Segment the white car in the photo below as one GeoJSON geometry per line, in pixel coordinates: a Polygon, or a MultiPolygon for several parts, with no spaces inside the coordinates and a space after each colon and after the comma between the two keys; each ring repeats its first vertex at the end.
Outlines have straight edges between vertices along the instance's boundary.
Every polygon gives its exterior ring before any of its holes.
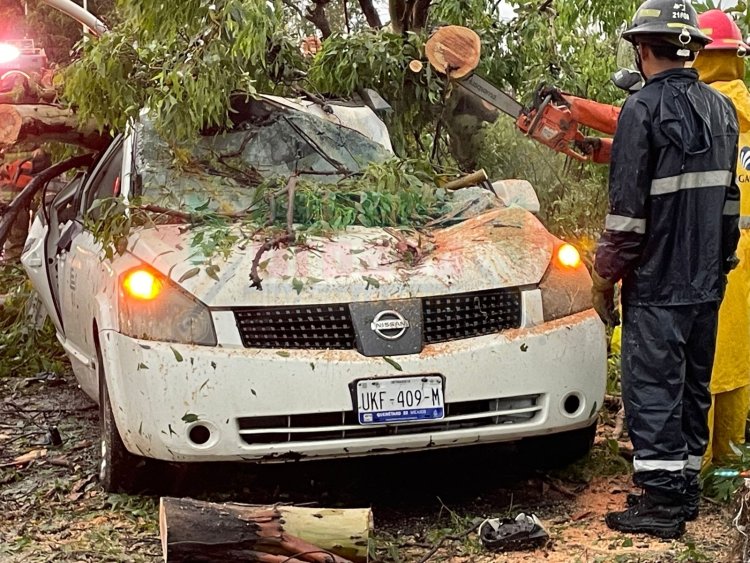
{"type": "MultiPolygon", "coordinates": [[[[21,259],[53,322],[82,390],[101,404],[101,479],[107,490],[129,490],[147,458],[177,462],[239,461],[276,462],[403,452],[554,436],[545,443],[567,460],[588,452],[605,389],[606,369],[605,330],[590,304],[590,277],[576,250],[550,234],[527,207],[539,206],[526,182],[494,183],[499,195],[472,187],[480,196],[431,229],[431,251],[416,264],[394,260],[397,231],[353,226],[333,237],[309,237],[303,247],[268,249],[261,266],[262,289],[251,287],[250,272],[262,240],[246,240],[212,262],[220,268],[195,270],[194,232],[178,222],[135,228],[123,254],[108,258],[88,226],[105,197],[129,202],[136,196],[168,208],[193,209],[218,197],[224,210],[242,211],[252,199],[252,189],[213,171],[209,174],[171,165],[161,141],[145,119],[111,144],[89,170],[68,184],[34,221],[21,259]]],[[[332,104],[326,107],[265,96],[252,107],[265,117],[235,132],[209,137],[207,142],[233,148],[264,173],[288,174],[295,169],[318,170],[330,165],[330,153],[352,168],[391,152],[386,129],[369,108],[332,104]]]]}

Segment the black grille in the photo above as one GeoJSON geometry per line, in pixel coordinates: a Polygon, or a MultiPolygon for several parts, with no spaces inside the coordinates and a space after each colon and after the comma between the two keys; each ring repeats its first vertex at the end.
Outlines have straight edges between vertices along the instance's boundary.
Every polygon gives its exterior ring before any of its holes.
{"type": "Polygon", "coordinates": [[[442,420],[403,424],[360,426],[355,411],[321,413],[285,416],[245,417],[237,419],[241,439],[246,443],[252,445],[325,440],[352,439],[437,432],[530,422],[541,414],[540,394],[494,400],[482,400],[450,403],[446,404],[446,418],[442,420]],[[492,416],[491,412],[526,408],[526,412],[514,414],[503,414],[492,416]],[[485,415],[470,419],[457,420],[453,417],[472,414],[485,415]]]}
{"type": "Polygon", "coordinates": [[[520,327],[521,317],[521,297],[520,290],[513,288],[465,294],[425,298],[423,302],[424,330],[424,341],[428,344],[468,338],[490,334],[503,330],[520,327]]]}
{"type": "Polygon", "coordinates": [[[269,307],[235,310],[235,316],[244,346],[254,348],[320,349],[353,349],[355,345],[355,334],[347,304],[288,307],[269,307]]]}
{"type": "MultiPolygon", "coordinates": [[[[284,307],[261,307],[234,310],[236,320],[244,346],[254,348],[323,349],[351,350],[356,348],[356,338],[348,304],[284,307]]],[[[514,288],[463,294],[424,298],[422,302],[424,327],[424,343],[429,344],[469,338],[485,335],[520,326],[521,318],[521,291],[514,288]]]]}

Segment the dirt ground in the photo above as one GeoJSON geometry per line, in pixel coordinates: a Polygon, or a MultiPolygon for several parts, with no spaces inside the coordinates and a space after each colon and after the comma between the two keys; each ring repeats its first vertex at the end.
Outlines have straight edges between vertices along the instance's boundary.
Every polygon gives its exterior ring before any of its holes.
{"type": "MultiPolygon", "coordinates": [[[[590,459],[567,469],[544,473],[520,466],[512,446],[436,452],[414,455],[264,467],[224,464],[177,468],[158,490],[159,494],[186,495],[209,500],[267,503],[280,502],[315,502],[326,506],[373,507],[376,529],[372,560],[387,563],[422,562],[445,536],[449,537],[428,561],[475,562],[730,562],[729,550],[734,540],[731,509],[704,501],[700,520],[688,524],[688,533],[679,541],[662,541],[642,536],[627,536],[609,531],[602,521],[605,511],[623,506],[630,484],[626,463],[614,446],[601,438],[590,459]],[[494,554],[483,549],[475,533],[466,534],[481,518],[512,516],[522,511],[538,514],[551,536],[550,544],[536,551],[494,554]]],[[[34,380],[13,378],[0,379],[0,562],[149,562],[161,560],[157,517],[158,496],[107,495],[99,486],[96,475],[98,410],[77,388],[71,374],[34,380]],[[54,446],[50,426],[58,429],[63,445],[54,446]]]]}

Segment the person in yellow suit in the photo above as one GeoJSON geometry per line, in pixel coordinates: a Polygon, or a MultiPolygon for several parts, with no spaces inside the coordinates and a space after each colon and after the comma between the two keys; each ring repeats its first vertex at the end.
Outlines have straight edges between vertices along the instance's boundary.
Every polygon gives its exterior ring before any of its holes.
{"type": "Polygon", "coordinates": [[[692,67],[699,71],[701,80],[731,99],[737,110],[740,128],[739,157],[737,166],[738,182],[741,191],[740,214],[741,237],[737,250],[740,265],[729,274],[724,299],[720,309],[716,352],[711,381],[712,407],[709,413],[710,440],[703,462],[704,466],[711,463],[716,465],[732,455],[731,443],[739,444],[745,441],[745,426],[750,406],[750,93],[743,80],[745,75],[744,56],[750,55],[750,47],[743,42],[740,29],[729,15],[720,10],[709,10],[698,17],[700,29],[714,40],[697,57],[692,67]]]}

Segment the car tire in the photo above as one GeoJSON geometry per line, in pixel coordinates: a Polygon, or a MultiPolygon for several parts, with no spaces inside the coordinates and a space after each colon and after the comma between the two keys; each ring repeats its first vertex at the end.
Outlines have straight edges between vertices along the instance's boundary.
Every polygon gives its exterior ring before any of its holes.
{"type": "Polygon", "coordinates": [[[99,403],[100,425],[100,446],[99,479],[104,490],[108,492],[134,493],[143,488],[143,479],[146,474],[147,459],[131,453],[127,450],[121,438],[116,425],[109,396],[100,353],[99,354],[99,403]]]}
{"type": "Polygon", "coordinates": [[[561,468],[571,464],[586,456],[592,449],[597,427],[597,420],[589,426],[576,430],[526,439],[520,442],[519,447],[522,457],[529,466],[538,469],[552,469],[561,468]]]}

